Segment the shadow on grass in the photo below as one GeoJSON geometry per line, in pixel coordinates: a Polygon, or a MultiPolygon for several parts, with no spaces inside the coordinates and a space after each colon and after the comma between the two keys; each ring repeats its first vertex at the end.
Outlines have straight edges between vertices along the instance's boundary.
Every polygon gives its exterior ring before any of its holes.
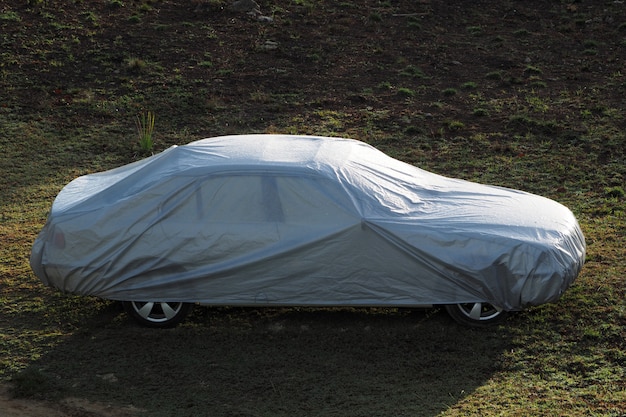
{"type": "Polygon", "coordinates": [[[498,370],[502,355],[510,343],[505,327],[483,330],[467,329],[454,324],[445,313],[435,310],[357,309],[307,309],[197,308],[185,323],[174,329],[155,330],[139,327],[126,318],[116,303],[111,305],[90,318],[63,342],[47,351],[33,366],[55,381],[55,389],[66,395],[146,409],[151,416],[208,415],[212,416],[263,415],[271,416],[316,415],[386,416],[399,415],[435,416],[475,390],[498,370]]]}

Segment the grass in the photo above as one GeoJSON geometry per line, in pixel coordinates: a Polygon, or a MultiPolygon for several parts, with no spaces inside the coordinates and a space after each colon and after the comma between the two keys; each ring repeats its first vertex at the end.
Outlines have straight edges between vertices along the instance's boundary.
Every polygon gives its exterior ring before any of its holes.
{"type": "Polygon", "coordinates": [[[145,153],[149,153],[153,150],[154,144],[154,137],[155,117],[154,112],[148,111],[136,117],[136,124],[138,135],[140,150],[145,153]]]}
{"type": "Polygon", "coordinates": [[[626,408],[626,327],[624,242],[626,238],[624,72],[624,43],[624,10],[616,3],[578,5],[547,1],[540,7],[494,3],[489,9],[407,1],[387,2],[278,1],[271,25],[215,7],[209,12],[194,12],[195,6],[180,2],[81,1],[70,4],[35,1],[0,10],[0,92],[0,381],[13,384],[16,396],[56,401],[72,395],[121,407],[132,404],[153,416],[200,415],[346,415],[497,416],[501,415],[620,416],[626,408]],[[189,320],[176,329],[157,331],[135,327],[115,302],[60,294],[41,285],[29,269],[30,247],[58,191],[76,176],[116,167],[138,159],[135,116],[148,108],[159,117],[159,137],[151,152],[213,135],[263,132],[321,134],[361,139],[397,158],[441,174],[530,191],[563,202],[577,215],[588,241],[587,262],[579,278],[558,303],[533,308],[512,317],[504,326],[480,331],[458,327],[440,310],[198,308],[189,320]],[[281,48],[259,50],[269,38],[281,48]]]}

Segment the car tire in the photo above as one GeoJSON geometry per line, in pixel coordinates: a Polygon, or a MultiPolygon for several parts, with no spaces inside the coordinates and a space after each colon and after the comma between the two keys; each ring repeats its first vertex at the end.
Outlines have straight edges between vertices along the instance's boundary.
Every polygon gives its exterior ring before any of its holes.
{"type": "Polygon", "coordinates": [[[507,317],[509,313],[500,308],[488,303],[466,303],[446,305],[445,307],[448,314],[457,322],[461,324],[473,327],[484,327],[496,325],[502,323],[507,317]]]}
{"type": "Polygon", "coordinates": [[[123,305],[127,313],[140,324],[147,327],[158,328],[168,328],[173,327],[180,323],[189,313],[193,309],[193,304],[181,302],[152,302],[124,301],[123,305]]]}

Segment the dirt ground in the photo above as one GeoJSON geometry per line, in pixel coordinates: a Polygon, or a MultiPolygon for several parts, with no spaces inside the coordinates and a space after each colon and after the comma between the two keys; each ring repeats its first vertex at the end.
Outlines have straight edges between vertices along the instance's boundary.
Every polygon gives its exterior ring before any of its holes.
{"type": "Polygon", "coordinates": [[[0,408],[2,417],[128,417],[141,415],[143,410],[131,407],[124,408],[114,407],[101,403],[95,403],[84,399],[72,398],[67,398],[59,403],[52,403],[27,399],[18,399],[12,398],[10,391],[10,387],[5,385],[0,385],[0,408]]]}
{"type": "MultiPolygon", "coordinates": [[[[45,8],[16,7],[22,23],[8,28],[12,37],[25,45],[34,30],[51,44],[49,53],[41,50],[39,44],[14,51],[24,77],[19,80],[26,86],[11,93],[23,112],[74,107],[89,94],[89,101],[127,96],[137,99],[143,91],[153,104],[160,94],[168,97],[175,88],[167,74],[175,72],[184,80],[200,80],[204,92],[189,98],[188,108],[179,102],[168,111],[182,122],[190,114],[196,125],[206,116],[197,112],[205,108],[217,122],[221,111],[235,105],[237,113],[228,115],[229,123],[215,128],[222,134],[268,126],[291,113],[295,119],[311,112],[309,106],[319,106],[328,112],[359,108],[385,109],[386,118],[378,121],[385,130],[418,119],[421,133],[438,132],[455,120],[463,133],[500,131],[504,125],[517,134],[551,128],[508,119],[509,113],[492,111],[487,117],[476,116],[476,108],[496,102],[503,106],[524,107],[524,103],[510,102],[509,92],[525,87],[534,88],[535,94],[543,97],[577,88],[585,89],[592,79],[610,78],[624,69],[618,50],[609,39],[615,36],[620,19],[615,7],[595,7],[592,2],[547,4],[542,0],[519,2],[476,2],[470,9],[459,3],[427,0],[394,2],[393,6],[372,2],[358,6],[319,3],[315,7],[298,5],[305,2],[259,2],[270,23],[229,7],[230,2],[196,0],[182,7],[178,1],[159,1],[142,14],[142,24],[129,25],[133,7],[111,7],[96,1],[81,2],[82,7],[63,10],[62,21],[51,27],[40,15],[50,12],[45,8]],[[41,71],[42,59],[30,56],[37,53],[60,62],[69,59],[75,61],[54,72],[54,78],[41,71]],[[123,54],[127,51],[142,51],[146,57],[133,65],[123,54]],[[63,41],[58,25],[72,27],[75,42],[63,41]],[[84,20],[89,11],[99,18],[92,31],[84,20]],[[25,80],[35,80],[34,85],[45,85],[48,90],[38,94],[25,80]],[[278,98],[288,99],[297,93],[300,101],[284,104],[278,98]],[[244,121],[235,126],[236,115],[244,121]]],[[[560,120],[559,129],[574,132],[586,129],[577,119],[568,117],[568,108],[554,106],[537,111],[544,120],[560,120]]],[[[368,124],[361,113],[353,111],[352,124],[358,128],[368,124]]],[[[610,106],[623,99],[619,93],[605,95],[603,105],[610,106]]],[[[85,112],[63,115],[68,126],[73,116],[84,122],[85,112]]],[[[321,116],[309,115],[304,125],[314,123],[321,116]]]]}

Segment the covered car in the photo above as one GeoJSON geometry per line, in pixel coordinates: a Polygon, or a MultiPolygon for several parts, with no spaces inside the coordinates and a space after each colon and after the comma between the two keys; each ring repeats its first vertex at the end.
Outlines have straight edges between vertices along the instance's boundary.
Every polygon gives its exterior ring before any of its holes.
{"type": "Polygon", "coordinates": [[[191,304],[242,306],[377,306],[414,307],[444,305],[457,321],[480,325],[499,321],[506,312],[557,300],[575,279],[584,264],[585,240],[572,211],[555,201],[525,192],[444,177],[391,158],[367,144],[351,139],[281,135],[239,135],[205,139],[168,149],[149,158],[105,172],[79,177],[64,187],[54,201],[46,223],[33,245],[30,266],[43,283],[66,292],[123,301],[133,317],[151,326],[170,326],[181,320],[191,304]]]}

